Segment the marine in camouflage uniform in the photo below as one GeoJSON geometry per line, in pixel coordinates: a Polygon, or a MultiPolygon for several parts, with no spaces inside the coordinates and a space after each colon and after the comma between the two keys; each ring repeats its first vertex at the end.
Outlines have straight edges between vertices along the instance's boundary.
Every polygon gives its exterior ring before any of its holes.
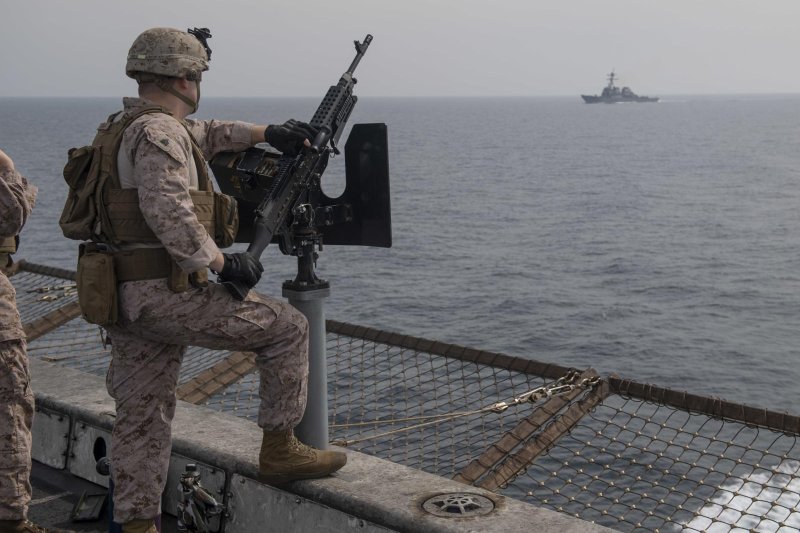
{"type": "MultiPolygon", "coordinates": [[[[164,278],[122,282],[118,286],[118,323],[107,328],[112,341],[112,361],[107,374],[107,389],[116,402],[116,418],[112,435],[111,470],[115,485],[114,518],[127,531],[153,531],[152,518],[159,514],[161,497],[166,482],[171,446],[171,425],[176,405],[176,391],[181,363],[187,344],[220,350],[255,351],[260,380],[258,425],[264,429],[259,471],[269,483],[324,476],[342,467],[347,459],[343,453],[316,450],[297,442],[291,430],[299,423],[305,409],[308,366],[308,325],[304,316],[288,303],[250,291],[244,301],[235,300],[220,283],[195,283],[186,290],[176,293],[164,278]]],[[[275,144],[302,142],[303,135],[287,134],[285,126],[266,128],[243,122],[181,120],[197,108],[200,72],[207,70],[207,43],[182,31],[159,27],[140,34],[131,49],[126,71],[140,83],[140,98],[125,98],[123,113],[134,114],[144,106],[161,105],[174,112],[142,114],[125,129],[117,160],[121,188],[137,188],[140,211],[147,225],[184,273],[205,273],[210,265],[230,279],[241,279],[252,287],[259,279],[262,268],[248,253],[222,254],[204,226],[199,223],[189,191],[198,189],[198,168],[193,159],[192,142],[196,142],[206,159],[221,151],[239,151],[271,137],[275,144]],[[196,82],[196,92],[185,82],[196,82]]],[[[124,243],[115,249],[153,247],[145,243],[124,243]]]]}
{"type": "MultiPolygon", "coordinates": [[[[31,389],[25,335],[16,305],[14,287],[0,268],[0,533],[15,532],[46,533],[46,530],[28,521],[27,516],[32,490],[30,482],[31,462],[31,431],[34,409],[34,397],[31,389]]],[[[10,159],[0,149],[0,242],[6,242],[19,234],[35,203],[37,188],[33,186],[15,169],[10,159]]],[[[0,256],[0,267],[6,267],[10,262],[8,253],[2,252],[0,256]]]]}

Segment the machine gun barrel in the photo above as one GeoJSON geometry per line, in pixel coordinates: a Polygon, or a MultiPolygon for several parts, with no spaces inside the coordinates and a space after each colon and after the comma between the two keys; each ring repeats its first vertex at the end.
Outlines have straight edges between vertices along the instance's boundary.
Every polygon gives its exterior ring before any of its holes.
{"type": "Polygon", "coordinates": [[[373,38],[369,33],[361,44],[355,40],[356,56],[347,70],[341,77],[337,85],[331,86],[309,124],[318,129],[318,133],[311,144],[311,152],[318,152],[333,139],[332,147],[335,153],[339,153],[336,143],[345,123],[357,100],[352,94],[353,86],[358,82],[353,76],[355,69],[364,55],[373,38]]]}
{"type": "Polygon", "coordinates": [[[366,51],[373,38],[371,34],[368,34],[362,43],[355,41],[355,45],[357,52],[357,54],[347,71],[347,73],[352,74],[366,51]]]}

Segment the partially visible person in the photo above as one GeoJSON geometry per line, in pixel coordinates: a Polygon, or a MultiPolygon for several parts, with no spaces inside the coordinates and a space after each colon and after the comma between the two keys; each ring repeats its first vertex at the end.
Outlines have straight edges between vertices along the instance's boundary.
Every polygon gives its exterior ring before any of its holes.
{"type": "Polygon", "coordinates": [[[34,397],[31,388],[25,337],[15,299],[15,290],[2,269],[11,265],[11,254],[15,252],[18,236],[34,205],[37,189],[16,171],[12,159],[0,149],[0,533],[57,533],[65,530],[43,528],[29,521],[27,517],[32,491],[30,482],[31,462],[31,431],[34,409],[34,397]]]}

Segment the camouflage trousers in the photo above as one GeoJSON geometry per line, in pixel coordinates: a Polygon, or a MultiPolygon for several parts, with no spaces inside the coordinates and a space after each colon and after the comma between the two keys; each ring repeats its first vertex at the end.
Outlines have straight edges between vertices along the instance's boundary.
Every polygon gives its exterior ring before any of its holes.
{"type": "Polygon", "coordinates": [[[308,325],[304,315],[289,304],[251,291],[243,302],[233,299],[224,287],[214,283],[180,293],[171,293],[165,279],[122,283],[119,287],[119,322],[108,329],[112,343],[112,359],[107,376],[107,389],[116,402],[116,418],[112,435],[111,452],[112,475],[115,483],[114,520],[121,523],[137,518],[152,518],[159,514],[161,495],[166,482],[171,448],[171,425],[176,405],[176,392],[181,362],[187,345],[200,346],[212,349],[255,352],[260,379],[258,424],[268,430],[288,429],[297,425],[303,416],[307,394],[308,352],[308,325]]]}
{"type": "Polygon", "coordinates": [[[34,397],[31,389],[25,339],[0,341],[0,520],[14,520],[26,517],[29,503],[31,499],[31,487],[29,478],[31,467],[31,430],[34,408],[34,397]]]}

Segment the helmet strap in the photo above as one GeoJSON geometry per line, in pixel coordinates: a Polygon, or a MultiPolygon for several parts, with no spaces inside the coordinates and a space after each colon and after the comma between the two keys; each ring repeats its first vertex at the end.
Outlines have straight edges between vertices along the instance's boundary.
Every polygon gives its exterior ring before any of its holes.
{"type": "Polygon", "coordinates": [[[195,102],[194,107],[191,113],[195,113],[197,110],[199,105],[200,95],[200,80],[195,80],[197,97],[197,101],[195,102]]]}
{"type": "Polygon", "coordinates": [[[199,98],[199,80],[194,81],[197,85],[198,101],[193,100],[187,96],[174,89],[172,80],[162,78],[158,78],[154,81],[158,87],[164,91],[170,93],[178,98],[191,108],[191,114],[197,111],[199,98]]]}

